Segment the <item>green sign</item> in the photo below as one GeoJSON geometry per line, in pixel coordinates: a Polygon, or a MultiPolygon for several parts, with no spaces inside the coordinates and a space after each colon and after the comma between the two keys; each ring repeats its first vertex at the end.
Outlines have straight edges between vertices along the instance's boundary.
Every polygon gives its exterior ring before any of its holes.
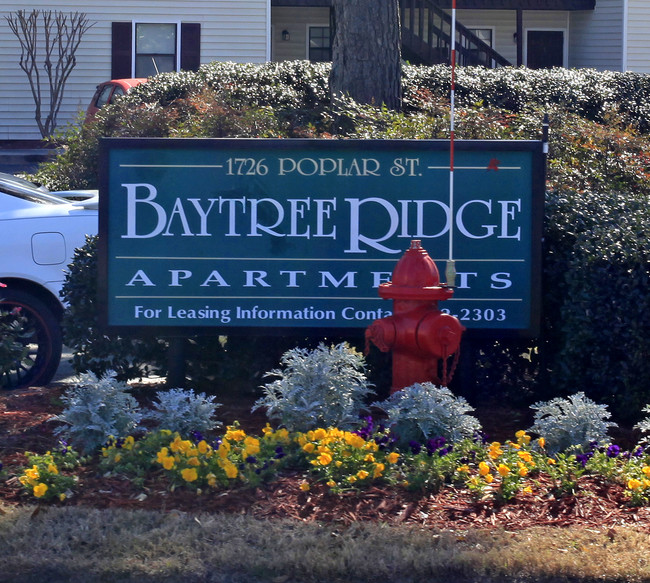
{"type": "Polygon", "coordinates": [[[378,298],[378,285],[391,279],[393,269],[413,239],[419,239],[444,275],[446,259],[455,259],[457,273],[454,297],[439,306],[457,316],[468,329],[534,334],[537,326],[539,295],[539,263],[544,173],[541,141],[456,141],[453,194],[450,189],[449,142],[415,140],[103,139],[100,184],[100,283],[103,320],[108,327],[212,328],[333,329],[365,328],[374,320],[391,314],[392,302],[378,298]]]}

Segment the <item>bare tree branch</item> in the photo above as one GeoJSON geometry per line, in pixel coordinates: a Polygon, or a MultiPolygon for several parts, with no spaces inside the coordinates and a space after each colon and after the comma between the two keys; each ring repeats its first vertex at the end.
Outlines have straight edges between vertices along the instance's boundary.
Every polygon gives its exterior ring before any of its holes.
{"type": "Polygon", "coordinates": [[[78,12],[66,14],[60,11],[47,11],[33,10],[29,12],[20,10],[5,17],[10,28],[19,41],[21,49],[20,66],[27,76],[35,105],[35,119],[42,137],[51,136],[57,125],[57,119],[62,103],[66,83],[76,64],[76,54],[83,36],[95,24],[89,22],[86,14],[78,12]],[[47,109],[47,114],[43,120],[43,109],[47,109]],[[42,75],[46,77],[46,82],[41,79],[42,75]],[[41,59],[41,41],[43,54],[41,59]],[[47,83],[47,88],[42,87],[47,83]]]}

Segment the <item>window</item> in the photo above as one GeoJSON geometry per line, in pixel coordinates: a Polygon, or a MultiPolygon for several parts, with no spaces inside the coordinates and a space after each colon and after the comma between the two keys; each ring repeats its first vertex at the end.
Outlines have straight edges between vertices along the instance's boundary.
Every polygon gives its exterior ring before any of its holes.
{"type": "Polygon", "coordinates": [[[200,63],[201,27],[200,23],[148,23],[112,22],[112,53],[111,78],[115,79],[150,76],[160,72],[183,70],[198,70],[200,63]]]}
{"type": "Polygon", "coordinates": [[[491,29],[467,28],[471,32],[482,41],[486,44],[491,47],[493,46],[492,42],[492,37],[493,31],[491,29]]]}
{"type": "Polygon", "coordinates": [[[135,27],[135,77],[148,77],[163,72],[173,72],[177,70],[177,24],[162,23],[158,24],[148,23],[138,23],[135,27]]]}
{"type": "Polygon", "coordinates": [[[308,51],[308,59],[313,62],[331,61],[331,47],[330,26],[309,26],[308,51]]]}
{"type": "MultiPolygon", "coordinates": [[[[478,45],[476,41],[467,37],[463,37],[463,49],[459,63],[468,66],[476,65],[491,66],[491,58],[483,45],[478,45]]],[[[487,46],[492,47],[493,33],[492,29],[476,28],[468,28],[468,31],[487,46]]]]}

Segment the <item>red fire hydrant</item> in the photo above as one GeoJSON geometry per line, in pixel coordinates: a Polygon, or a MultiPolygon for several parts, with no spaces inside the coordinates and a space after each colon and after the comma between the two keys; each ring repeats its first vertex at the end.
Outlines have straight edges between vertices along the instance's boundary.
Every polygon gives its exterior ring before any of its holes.
{"type": "Polygon", "coordinates": [[[453,288],[440,284],[439,273],[433,260],[421,246],[421,240],[413,240],[410,247],[398,262],[394,270],[392,281],[379,285],[379,295],[385,299],[393,299],[393,315],[373,322],[365,331],[367,352],[371,341],[383,352],[393,351],[392,382],[391,393],[411,385],[428,381],[446,387],[452,378],[459,351],[461,336],[464,328],[455,316],[441,312],[438,307],[438,301],[449,299],[453,294],[453,288]],[[448,358],[455,355],[452,365],[448,366],[448,358]]]}

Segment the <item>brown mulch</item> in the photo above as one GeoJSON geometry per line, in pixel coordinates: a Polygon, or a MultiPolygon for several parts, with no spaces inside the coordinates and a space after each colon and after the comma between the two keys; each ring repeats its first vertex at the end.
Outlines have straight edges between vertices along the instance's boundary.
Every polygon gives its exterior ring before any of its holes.
{"type": "MultiPolygon", "coordinates": [[[[613,529],[626,524],[650,533],[650,508],[634,508],[627,505],[622,488],[591,477],[581,478],[577,495],[556,498],[539,482],[530,495],[520,495],[508,504],[500,505],[491,500],[476,502],[467,491],[449,487],[437,494],[422,494],[389,487],[374,487],[359,493],[336,495],[329,494],[326,487],[316,484],[307,493],[301,490],[302,475],[288,473],[257,489],[238,489],[200,494],[180,489],[170,492],[159,483],[146,483],[143,489],[136,488],[127,479],[100,477],[93,467],[85,467],[79,473],[80,481],[78,491],[64,505],[84,505],[101,508],[146,509],[166,512],[173,511],[193,513],[212,512],[244,514],[264,519],[284,518],[345,524],[357,521],[373,521],[394,524],[408,524],[440,529],[499,528],[514,530],[535,526],[577,526],[613,529]]],[[[25,463],[24,451],[44,452],[56,443],[50,418],[59,411],[61,387],[0,392],[0,458],[10,477],[0,483],[0,504],[9,505],[31,504],[35,500],[23,494],[14,472],[25,463]]],[[[243,398],[225,402],[219,410],[222,419],[239,420],[246,431],[258,434],[266,421],[264,416],[250,413],[251,400],[243,398]]]]}

